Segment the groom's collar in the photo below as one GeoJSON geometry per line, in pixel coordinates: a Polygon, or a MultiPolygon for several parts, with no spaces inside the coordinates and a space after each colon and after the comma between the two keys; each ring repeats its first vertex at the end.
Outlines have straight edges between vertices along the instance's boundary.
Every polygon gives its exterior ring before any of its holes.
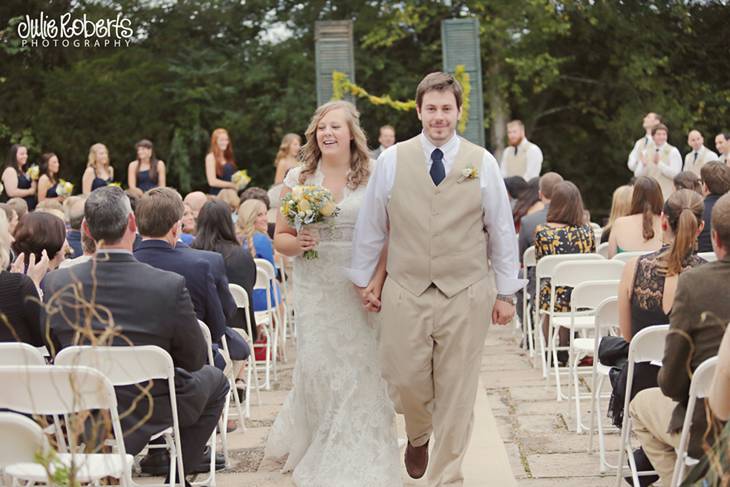
{"type": "MultiPolygon", "coordinates": [[[[458,145],[458,136],[455,132],[451,139],[444,144],[438,148],[445,154],[458,145]]],[[[437,147],[427,138],[423,132],[421,132],[420,137],[421,143],[423,147],[427,154],[431,154],[437,147]]]]}

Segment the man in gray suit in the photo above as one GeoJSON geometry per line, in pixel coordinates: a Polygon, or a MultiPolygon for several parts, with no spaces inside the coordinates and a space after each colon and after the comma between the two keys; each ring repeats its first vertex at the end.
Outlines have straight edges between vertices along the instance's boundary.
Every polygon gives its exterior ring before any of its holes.
{"type": "MultiPolygon", "coordinates": [[[[49,273],[44,280],[45,323],[49,323],[52,340],[52,353],[63,347],[88,344],[122,346],[157,345],[169,353],[176,368],[175,383],[184,467],[187,473],[199,471],[206,443],[217,424],[229,389],[227,380],[221,371],[207,364],[207,350],[183,276],[160,270],[136,260],[132,253],[137,228],[128,197],[119,187],[108,186],[94,191],[85,203],[85,218],[82,228],[97,242],[97,252],[92,260],[49,273]]],[[[150,395],[144,394],[138,386],[117,387],[116,391],[127,453],[138,454],[152,435],[172,425],[172,420],[167,381],[157,381],[151,386],[150,395]]]]}

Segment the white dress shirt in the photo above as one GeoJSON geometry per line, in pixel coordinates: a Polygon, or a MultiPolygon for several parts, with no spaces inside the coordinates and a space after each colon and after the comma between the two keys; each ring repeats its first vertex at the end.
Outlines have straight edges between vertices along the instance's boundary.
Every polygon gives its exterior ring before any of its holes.
{"type": "MultiPolygon", "coordinates": [[[[511,294],[523,287],[523,280],[517,278],[519,265],[516,235],[508,195],[495,158],[485,149],[479,173],[482,200],[483,220],[488,236],[485,257],[489,259],[495,272],[497,292],[501,294],[511,294]]],[[[353,237],[353,248],[351,268],[347,269],[348,276],[355,285],[362,287],[367,286],[373,275],[388,234],[389,219],[387,211],[387,207],[395,181],[397,152],[396,146],[391,146],[380,155],[369,181],[363,203],[360,209],[353,237]]],[[[446,174],[451,171],[461,143],[460,138],[455,134],[447,143],[440,147],[443,153],[443,162],[446,174]]],[[[436,148],[423,133],[419,136],[424,152],[427,172],[431,170],[431,152],[436,148]]]]}
{"type": "Polygon", "coordinates": [[[713,161],[718,159],[718,155],[703,145],[699,150],[693,150],[685,155],[685,162],[683,170],[688,170],[688,166],[692,165],[698,160],[702,159],[704,154],[708,154],[705,158],[705,163],[713,161]]]}
{"type": "Polygon", "coordinates": [[[651,137],[649,135],[645,135],[644,137],[635,143],[633,148],[629,156],[627,164],[629,169],[637,176],[636,172],[638,167],[639,160],[642,153],[648,146],[652,141],[651,137]]]}
{"type": "MultiPolygon", "coordinates": [[[[682,160],[681,155],[676,147],[671,146],[671,149],[669,154],[668,163],[666,164],[660,161],[658,167],[663,176],[672,179],[682,170],[683,161],[682,160]]],[[[653,162],[646,163],[642,163],[639,161],[636,168],[635,173],[637,177],[645,175],[648,172],[647,169],[648,164],[653,164],[653,162]]],[[[656,146],[656,152],[660,152],[664,150],[666,143],[661,146],[656,146]]],[[[649,154],[649,160],[653,161],[654,154],[649,154]]]]}
{"type": "MultiPolygon", "coordinates": [[[[521,176],[527,181],[535,177],[539,177],[543,160],[543,155],[541,149],[535,144],[530,142],[524,137],[522,141],[517,147],[521,148],[526,145],[528,146],[526,156],[526,165],[525,174],[521,176]]],[[[502,178],[507,177],[507,171],[504,154],[508,151],[513,151],[515,150],[514,146],[509,146],[504,149],[501,164],[501,174],[502,178]]]]}

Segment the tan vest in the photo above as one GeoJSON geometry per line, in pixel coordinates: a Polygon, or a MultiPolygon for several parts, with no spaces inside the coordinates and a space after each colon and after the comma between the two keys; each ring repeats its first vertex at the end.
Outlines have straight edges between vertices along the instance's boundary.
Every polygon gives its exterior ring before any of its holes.
{"type": "Polygon", "coordinates": [[[511,146],[506,147],[504,151],[504,155],[501,163],[505,165],[506,177],[519,176],[524,177],[527,167],[527,152],[531,144],[527,143],[528,144],[522,144],[517,147],[517,154],[515,154],[515,147],[511,146]]]}
{"type": "Polygon", "coordinates": [[[705,163],[709,162],[709,156],[710,152],[704,147],[702,147],[698,154],[697,160],[694,160],[694,150],[688,153],[685,157],[683,169],[685,171],[690,171],[694,172],[698,176],[700,176],[701,169],[705,163]]]}
{"type": "MultiPolygon", "coordinates": [[[[644,175],[652,177],[657,180],[661,188],[664,200],[665,202],[674,191],[674,187],[673,180],[663,175],[658,165],[653,163],[653,159],[655,155],[656,147],[652,142],[649,147],[651,150],[646,153],[647,161],[647,173],[644,175]]],[[[664,163],[668,165],[670,153],[674,147],[667,143],[666,142],[660,151],[660,164],[664,163]]]]}
{"type": "Polygon", "coordinates": [[[387,265],[388,275],[402,287],[418,297],[433,283],[447,296],[451,297],[488,275],[487,240],[483,222],[482,202],[479,178],[462,179],[462,171],[471,165],[480,170],[485,150],[462,138],[452,169],[438,187],[434,185],[428,172],[423,147],[418,136],[397,145],[396,174],[387,209],[390,226],[387,265]]]}

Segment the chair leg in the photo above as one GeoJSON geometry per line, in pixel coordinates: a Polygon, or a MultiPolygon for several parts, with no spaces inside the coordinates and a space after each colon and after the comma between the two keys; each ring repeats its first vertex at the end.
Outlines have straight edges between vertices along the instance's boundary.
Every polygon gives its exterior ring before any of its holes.
{"type": "Polygon", "coordinates": [[[600,389],[597,390],[597,364],[598,360],[595,356],[592,370],[591,389],[590,423],[589,426],[589,441],[588,452],[589,454],[593,453],[593,440],[596,417],[597,413],[596,409],[597,403],[599,399],[596,395],[600,395],[600,389]]]}
{"type": "Polygon", "coordinates": [[[230,394],[232,394],[234,398],[234,402],[237,410],[240,424],[243,431],[246,431],[245,420],[244,412],[239,397],[235,379],[231,379],[232,386],[230,394]]]}
{"type": "Polygon", "coordinates": [[[558,402],[562,401],[562,392],[561,387],[559,366],[557,352],[557,344],[559,344],[559,336],[557,336],[558,340],[556,345],[556,335],[559,335],[557,328],[553,329],[552,323],[550,323],[549,330],[550,336],[549,347],[552,351],[553,364],[552,364],[555,374],[557,397],[558,402]]]}

